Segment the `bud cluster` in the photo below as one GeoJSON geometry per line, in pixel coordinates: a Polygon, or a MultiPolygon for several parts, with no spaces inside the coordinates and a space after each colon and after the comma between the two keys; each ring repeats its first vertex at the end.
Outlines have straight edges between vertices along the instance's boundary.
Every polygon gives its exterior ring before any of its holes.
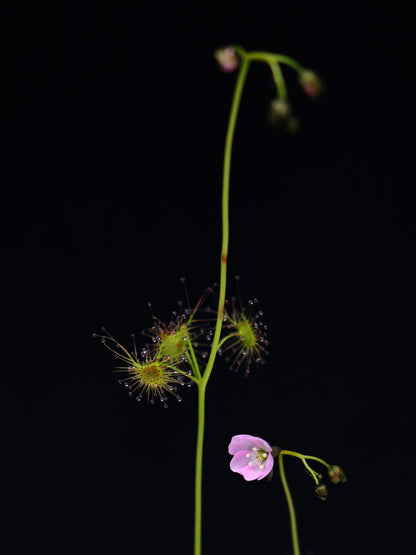
{"type": "Polygon", "coordinates": [[[299,128],[299,121],[297,117],[293,116],[291,106],[287,100],[277,97],[270,102],[268,118],[270,122],[277,127],[289,133],[296,133],[299,128]]]}
{"type": "Polygon", "coordinates": [[[235,45],[231,45],[218,49],[214,52],[214,56],[221,70],[225,73],[231,73],[242,67],[243,63],[258,61],[267,63],[271,71],[274,82],[276,86],[276,97],[270,102],[268,118],[270,122],[288,133],[294,133],[298,131],[299,125],[299,119],[292,114],[292,109],[288,99],[287,89],[285,79],[281,67],[283,65],[287,65],[297,72],[298,80],[300,87],[307,96],[313,99],[318,98],[324,91],[324,86],[318,75],[310,69],[305,68],[293,59],[286,56],[264,52],[247,52],[239,46],[235,45]]]}
{"type": "MultiPolygon", "coordinates": [[[[345,483],[346,479],[345,473],[341,467],[337,465],[328,465],[327,470],[327,476],[330,482],[334,484],[345,483]]],[[[322,481],[324,477],[320,474],[315,474],[318,482],[315,487],[314,491],[317,498],[323,501],[327,499],[328,495],[328,490],[327,485],[322,481]]]]}

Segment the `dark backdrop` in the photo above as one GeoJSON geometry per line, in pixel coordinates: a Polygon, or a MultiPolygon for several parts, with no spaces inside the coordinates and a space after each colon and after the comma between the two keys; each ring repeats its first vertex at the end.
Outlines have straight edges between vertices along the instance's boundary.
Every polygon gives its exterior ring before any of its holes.
{"type": "Polygon", "coordinates": [[[2,498],[8,517],[3,541],[6,553],[80,554],[191,553],[193,528],[193,474],[196,421],[196,389],[185,391],[181,405],[172,400],[169,409],[136,404],[117,383],[112,356],[91,336],[104,325],[125,344],[152,321],[147,301],[163,321],[185,296],[179,278],[185,275],[192,304],[219,277],[221,172],[224,137],[235,76],[220,74],[211,54],[218,47],[235,41],[247,48],[287,53],[320,73],[328,91],[317,103],[303,97],[290,70],[287,74],[292,104],[302,123],[299,135],[287,136],[267,124],[268,104],[274,93],[268,68],[258,65],[249,74],[236,134],[232,172],[229,295],[236,293],[233,276],[239,274],[242,301],[257,296],[269,327],[270,353],[266,364],[247,378],[232,375],[220,359],[208,387],[204,503],[204,553],[250,552],[289,554],[291,548],[287,509],[279,481],[248,483],[228,470],[227,444],[234,433],[259,434],[273,444],[319,456],[344,466],[349,482],[332,488],[325,504],[313,498],[312,483],[295,460],[286,464],[297,510],[303,551],[309,554],[399,552],[410,538],[411,485],[415,460],[412,426],[415,291],[413,173],[414,122],[413,118],[414,74],[410,16],[391,6],[344,8],[336,4],[260,2],[250,7],[213,2],[190,9],[176,2],[130,3],[109,7],[102,3],[76,2],[46,6],[13,4],[4,16],[3,91],[7,93],[2,194],[2,324],[3,461],[2,498]]]}

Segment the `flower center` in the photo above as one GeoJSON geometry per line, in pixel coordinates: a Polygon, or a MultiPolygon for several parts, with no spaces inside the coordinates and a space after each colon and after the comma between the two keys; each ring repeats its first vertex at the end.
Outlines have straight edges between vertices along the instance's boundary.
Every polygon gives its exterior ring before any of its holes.
{"type": "Polygon", "coordinates": [[[269,453],[265,451],[262,449],[256,447],[252,447],[252,452],[246,454],[246,458],[248,459],[248,466],[252,466],[255,465],[258,469],[262,470],[264,468],[264,464],[269,454],[269,453]]]}

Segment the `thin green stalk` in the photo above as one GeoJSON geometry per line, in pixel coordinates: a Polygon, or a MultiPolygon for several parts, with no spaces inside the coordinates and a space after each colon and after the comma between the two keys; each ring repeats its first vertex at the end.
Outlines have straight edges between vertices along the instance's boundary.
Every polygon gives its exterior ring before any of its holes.
{"type": "Polygon", "coordinates": [[[284,450],[284,454],[292,456],[304,460],[304,459],[313,460],[320,463],[328,468],[330,466],[327,462],[320,458],[310,455],[305,455],[292,451],[288,450],[284,450]]]}
{"type": "Polygon", "coordinates": [[[196,380],[200,380],[201,379],[201,375],[198,363],[196,357],[194,349],[192,343],[192,341],[189,341],[188,344],[187,349],[188,347],[188,352],[187,356],[189,364],[191,367],[194,374],[195,374],[196,380]]]}
{"type": "Polygon", "coordinates": [[[319,473],[314,470],[307,462],[307,460],[313,460],[322,464],[328,468],[330,465],[324,460],[314,456],[306,455],[292,451],[288,450],[283,450],[283,454],[295,457],[301,459],[301,460],[309,474],[314,480],[317,486],[319,485],[320,481],[320,477],[319,473]]]}
{"type": "Polygon", "coordinates": [[[288,56],[278,54],[277,56],[276,54],[276,60],[278,63],[282,63],[292,67],[295,71],[300,72],[303,70],[303,66],[297,62],[297,61],[292,58],[288,56]]]}
{"type": "MultiPolygon", "coordinates": [[[[261,61],[271,64],[280,63],[284,64],[290,67],[296,71],[300,72],[304,69],[302,65],[292,58],[288,56],[284,55],[261,51],[251,51],[253,52],[246,53],[247,59],[261,61]]],[[[241,48],[236,48],[237,51],[240,52],[241,48]]]]}
{"type": "Polygon", "coordinates": [[[289,454],[283,450],[279,452],[278,459],[280,477],[282,482],[283,487],[286,497],[289,511],[291,530],[292,537],[293,551],[294,555],[300,555],[299,543],[297,529],[296,516],[293,502],[292,498],[287,482],[284,470],[283,458],[284,454],[289,454]]]}
{"type": "Polygon", "coordinates": [[[283,76],[282,72],[278,63],[269,63],[270,68],[275,82],[278,93],[279,98],[283,100],[287,100],[287,90],[285,82],[283,76]]]}
{"type": "Polygon", "coordinates": [[[222,237],[220,277],[218,308],[215,330],[210,353],[204,373],[198,384],[198,420],[195,473],[195,513],[194,536],[194,555],[201,555],[202,501],[202,470],[203,444],[205,424],[205,401],[206,385],[211,374],[218,349],[223,321],[226,287],[229,238],[229,200],[231,157],[234,134],[242,93],[250,63],[242,57],[233,97],[225,141],[222,192],[222,237]]]}
{"type": "Polygon", "coordinates": [[[196,453],[195,476],[195,510],[194,549],[194,555],[201,555],[201,539],[202,517],[202,473],[203,451],[203,447],[205,423],[205,397],[206,383],[198,382],[198,421],[197,434],[196,453]]]}
{"type": "Polygon", "coordinates": [[[215,330],[210,353],[202,380],[206,384],[210,376],[218,349],[223,321],[227,274],[227,266],[229,239],[229,200],[230,180],[231,158],[233,141],[240,102],[250,62],[242,58],[237,79],[232,102],[226,136],[225,142],[223,172],[222,197],[222,239],[219,294],[218,307],[215,330]]]}

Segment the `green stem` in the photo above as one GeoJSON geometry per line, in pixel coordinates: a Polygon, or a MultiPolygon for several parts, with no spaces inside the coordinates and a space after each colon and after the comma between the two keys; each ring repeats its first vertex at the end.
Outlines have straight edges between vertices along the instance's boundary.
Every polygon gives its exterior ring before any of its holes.
{"type": "Polygon", "coordinates": [[[187,344],[188,352],[186,356],[190,366],[192,370],[195,375],[196,379],[195,381],[197,381],[201,379],[201,375],[195,353],[192,343],[192,341],[188,341],[187,344]]]}
{"type": "Polygon", "coordinates": [[[292,498],[287,482],[284,470],[283,457],[284,454],[289,454],[291,453],[286,451],[282,450],[279,452],[278,459],[280,476],[286,497],[289,510],[290,521],[292,538],[293,550],[294,555],[300,555],[299,543],[297,529],[296,516],[293,502],[292,498]]]}
{"type": "Polygon", "coordinates": [[[327,462],[320,458],[314,456],[308,455],[303,455],[303,454],[288,450],[283,450],[284,454],[292,456],[304,460],[304,459],[313,460],[320,463],[328,468],[330,466],[327,462]]]}
{"type": "Polygon", "coordinates": [[[320,463],[328,468],[331,466],[327,463],[327,462],[320,458],[313,456],[307,455],[303,455],[304,458],[310,460],[312,460],[316,461],[320,463]]]}
{"type": "Polygon", "coordinates": [[[313,460],[322,464],[328,468],[330,465],[324,460],[314,456],[306,455],[292,451],[288,450],[283,450],[283,454],[295,457],[301,459],[306,469],[317,485],[320,483],[319,477],[319,473],[314,470],[307,462],[307,460],[313,460]]]}
{"type": "Polygon", "coordinates": [[[202,380],[205,384],[210,376],[217,353],[223,321],[226,288],[227,272],[227,266],[229,239],[229,200],[230,180],[231,158],[233,141],[240,102],[250,62],[242,58],[237,79],[232,102],[229,119],[225,142],[223,172],[222,201],[222,240],[221,257],[219,294],[218,307],[215,330],[209,357],[207,363],[202,380]]]}
{"type": "Polygon", "coordinates": [[[298,72],[303,71],[303,66],[291,57],[284,55],[271,53],[262,51],[258,51],[246,52],[240,47],[236,46],[235,49],[240,55],[244,55],[246,59],[256,61],[261,61],[265,62],[269,64],[281,63],[286,65],[298,72]]]}
{"type": "Polygon", "coordinates": [[[240,337],[240,334],[236,332],[235,333],[231,333],[221,339],[220,343],[219,341],[218,349],[220,349],[224,343],[225,343],[231,338],[236,337],[240,337]]]}
{"type": "Polygon", "coordinates": [[[302,65],[292,58],[287,56],[278,54],[277,56],[276,54],[276,60],[277,62],[285,64],[289,66],[293,69],[298,72],[300,72],[304,69],[302,65]]]}
{"type": "Polygon", "coordinates": [[[201,539],[202,517],[202,474],[203,448],[205,421],[205,399],[206,383],[200,382],[198,384],[198,422],[197,435],[196,452],[195,475],[195,518],[194,541],[194,555],[201,555],[201,539]]]}
{"type": "Polygon", "coordinates": [[[279,64],[275,62],[276,63],[269,63],[269,66],[272,72],[273,78],[275,82],[278,93],[278,97],[283,100],[287,100],[287,90],[283,75],[281,70],[279,64]]]}
{"type": "Polygon", "coordinates": [[[215,330],[210,353],[204,373],[198,384],[198,419],[195,476],[195,513],[194,536],[194,555],[201,555],[202,502],[202,470],[203,444],[205,421],[205,400],[206,386],[211,373],[218,350],[224,314],[227,272],[227,266],[229,239],[229,200],[231,157],[233,141],[240,102],[249,66],[249,61],[242,57],[233,97],[225,141],[222,192],[222,239],[219,294],[218,307],[215,330]]]}

